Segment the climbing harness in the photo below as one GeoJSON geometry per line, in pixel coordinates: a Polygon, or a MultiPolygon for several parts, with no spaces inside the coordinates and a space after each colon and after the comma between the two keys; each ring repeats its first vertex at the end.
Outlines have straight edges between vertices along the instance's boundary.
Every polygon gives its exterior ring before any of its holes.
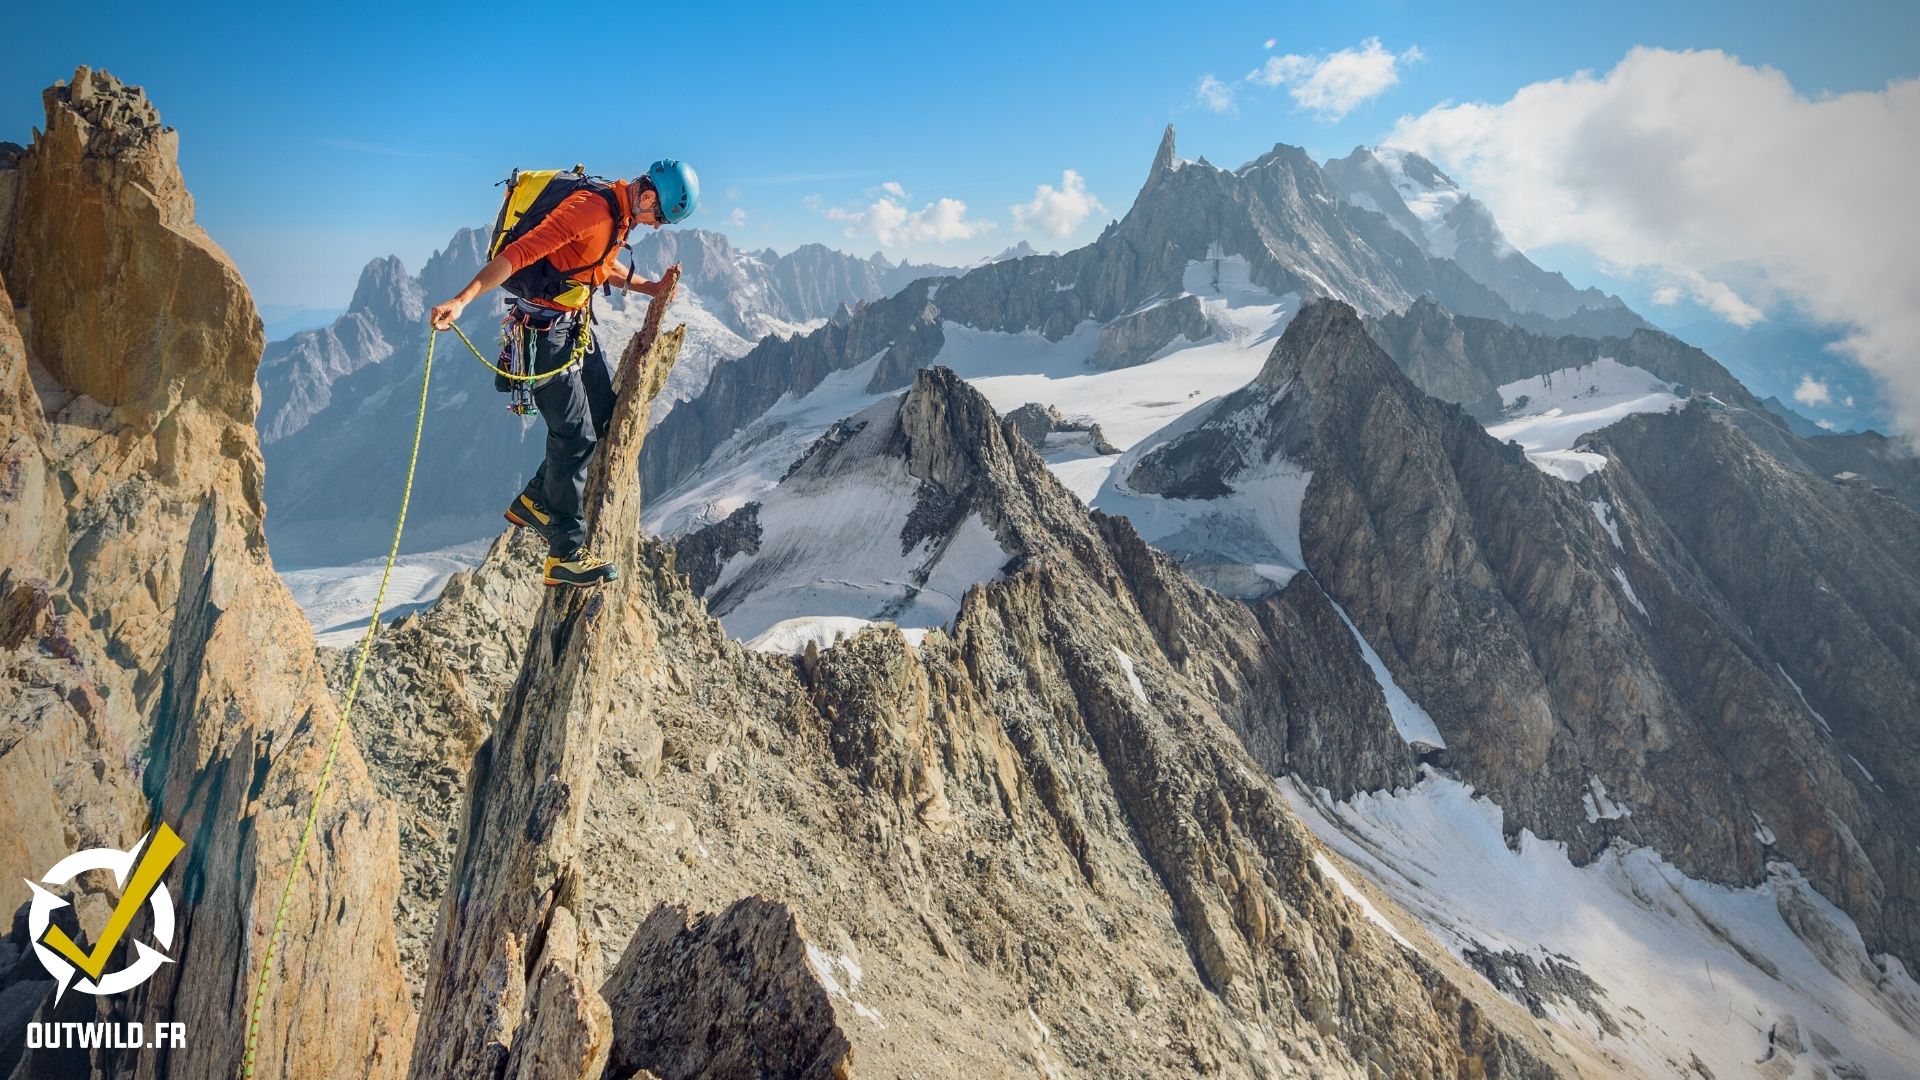
{"type": "Polygon", "coordinates": [[[501,347],[498,366],[494,368],[496,390],[509,394],[508,411],[522,416],[538,413],[532,397],[532,384],[549,376],[563,374],[578,366],[591,346],[592,318],[591,304],[575,313],[565,313],[510,298],[506,303],[507,311],[501,322],[501,347]],[[534,371],[539,335],[549,332],[563,320],[573,318],[569,349],[564,362],[546,371],[534,371]]]}

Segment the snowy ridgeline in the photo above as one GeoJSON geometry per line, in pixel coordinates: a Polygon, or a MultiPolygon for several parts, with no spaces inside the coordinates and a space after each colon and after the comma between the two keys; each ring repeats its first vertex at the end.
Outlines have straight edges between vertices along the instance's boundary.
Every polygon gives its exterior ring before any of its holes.
{"type": "Polygon", "coordinates": [[[1641,369],[1625,365],[1610,357],[1602,357],[1593,363],[1502,385],[1498,388],[1508,419],[1487,429],[1495,438],[1518,442],[1536,466],[1550,474],[1574,482],[1604,467],[1606,459],[1598,453],[1573,449],[1580,437],[1635,413],[1664,412],[1680,402],[1675,385],[1641,369]]]}
{"type": "Polygon", "coordinates": [[[958,612],[961,598],[969,586],[997,578],[1010,556],[978,513],[968,515],[953,532],[927,536],[903,551],[920,484],[903,460],[884,451],[900,408],[893,399],[882,399],[850,419],[851,437],[831,453],[823,451],[789,479],[759,493],[756,517],[760,535],[756,550],[731,555],[706,593],[709,608],[731,635],[761,649],[787,651],[814,643],[828,646],[856,620],[891,622],[903,629],[924,630],[946,625],[958,612]]]}
{"type": "MultiPolygon", "coordinates": [[[[1618,845],[1587,866],[1574,866],[1563,845],[1523,832],[1513,848],[1503,836],[1501,808],[1458,781],[1427,769],[1413,789],[1360,795],[1341,803],[1288,777],[1281,787],[1293,808],[1325,844],[1415,920],[1392,931],[1417,951],[1441,947],[1473,965],[1510,996],[1542,1006],[1558,1046],[1594,1075],[1689,1076],[1695,1056],[1716,1076],[1912,1076],[1920,1056],[1920,988],[1895,957],[1869,955],[1852,920],[1820,895],[1791,864],[1770,863],[1767,882],[1752,888],[1727,888],[1689,878],[1650,850],[1618,845]]],[[[1615,810],[1596,781],[1588,805],[1602,817],[1615,810]]],[[[1386,921],[1372,904],[1363,905],[1370,919],[1386,921]]],[[[1345,892],[1354,886],[1334,875],[1345,892]]]]}
{"type": "MultiPolygon", "coordinates": [[[[1001,414],[1031,402],[1057,407],[1069,420],[1098,422],[1109,441],[1123,452],[1211,400],[1243,386],[1254,377],[1300,304],[1296,294],[1278,297],[1250,283],[1247,260],[1237,257],[1191,263],[1185,278],[1186,293],[1198,296],[1216,333],[1200,343],[1180,337],[1140,365],[1102,371],[1088,364],[1099,344],[1101,325],[1088,320],[1059,341],[1051,342],[1036,332],[1004,333],[944,322],[944,346],[932,362],[950,368],[982,393],[1001,414]]],[[[860,365],[832,374],[804,396],[787,395],[719,446],[693,475],[651,501],[642,513],[649,532],[674,537],[723,518],[776,485],[785,472],[829,426],[896,394],[869,394],[865,389],[881,359],[878,353],[860,365]]],[[[1084,500],[1092,500],[1121,456],[1091,454],[1081,441],[1051,439],[1043,454],[1057,477],[1084,500]]],[[[1151,299],[1143,308],[1173,300],[1175,296],[1151,299]]]]}
{"type": "MultiPolygon", "coordinates": [[[[1090,366],[1102,329],[1090,320],[1054,343],[1035,333],[1009,334],[944,323],[945,344],[934,362],[955,369],[1004,413],[1030,402],[1053,406],[1072,420],[1098,423],[1120,453],[1099,453],[1086,438],[1052,435],[1039,450],[1056,477],[1091,506],[1131,519],[1147,541],[1177,554],[1207,583],[1233,595],[1254,595],[1280,587],[1302,568],[1298,514],[1312,474],[1280,458],[1254,465],[1234,479],[1231,499],[1176,499],[1130,490],[1123,479],[1141,456],[1205,421],[1222,397],[1251,382],[1300,305],[1298,295],[1276,296],[1253,284],[1245,258],[1229,257],[1191,262],[1180,295],[1148,299],[1142,309],[1190,295],[1199,299],[1212,333],[1202,341],[1178,338],[1142,363],[1106,371],[1090,366]]],[[[924,602],[887,610],[936,552],[889,555],[809,530],[808,517],[863,521],[883,508],[860,506],[765,506],[763,526],[782,526],[791,540],[779,562],[739,557],[712,594],[727,604],[716,609],[732,634],[762,650],[797,651],[810,642],[827,647],[868,621],[890,621],[916,631],[944,624],[952,605],[934,600],[995,576],[1002,562],[985,549],[941,555],[924,602]]],[[[867,393],[879,356],[830,376],[803,397],[785,396],[717,449],[693,476],[646,503],[645,524],[656,535],[676,536],[725,517],[750,501],[767,501],[787,471],[830,426],[898,396],[867,393]]],[[[1572,481],[1605,464],[1598,454],[1572,448],[1578,437],[1633,412],[1665,409],[1677,401],[1670,383],[1606,358],[1594,364],[1502,386],[1511,419],[1490,429],[1496,437],[1518,439],[1539,467],[1572,481]]],[[[284,576],[324,642],[343,645],[357,638],[371,604],[378,564],[294,571],[284,576]]],[[[484,543],[406,557],[397,569],[388,611],[396,615],[431,601],[452,571],[473,564],[484,543]]],[[[912,491],[888,481],[881,490],[904,513],[912,491]]],[[[1623,579],[1626,602],[1645,613],[1623,579]]]]}
{"type": "MultiPolygon", "coordinates": [[[[1090,365],[1102,328],[1089,320],[1055,343],[1036,333],[1005,334],[944,322],[944,345],[933,362],[954,369],[1004,414],[1031,401],[1055,407],[1070,419],[1096,422],[1121,453],[1099,453],[1084,436],[1052,435],[1039,450],[1056,477],[1084,500],[1107,512],[1128,515],[1151,543],[1205,533],[1246,537],[1244,560],[1269,588],[1299,570],[1298,513],[1309,475],[1282,462],[1245,485],[1257,504],[1218,507],[1134,493],[1112,480],[1147,445],[1204,413],[1204,407],[1252,380],[1300,304],[1297,295],[1276,296],[1252,284],[1247,260],[1235,256],[1190,263],[1181,296],[1198,296],[1212,334],[1199,342],[1178,338],[1142,363],[1108,371],[1090,365]]],[[[832,424],[881,407],[897,394],[869,394],[866,389],[880,356],[828,377],[806,395],[784,397],[722,445],[694,475],[650,502],[643,514],[648,528],[659,535],[678,535],[724,518],[750,502],[760,502],[762,528],[779,525],[781,555],[738,556],[709,595],[730,633],[760,648],[785,650],[830,642],[858,626],[846,618],[875,618],[874,595],[891,598],[932,552],[881,552],[851,529],[856,523],[883,536],[900,534],[885,500],[904,516],[914,497],[902,478],[872,477],[870,490],[829,497],[822,487],[809,488],[813,500],[851,499],[848,505],[807,505],[777,491],[787,471],[832,424]],[[829,535],[822,521],[843,521],[841,536],[829,535]]],[[[978,559],[947,556],[932,580],[956,597],[972,583],[991,579],[1003,561],[978,544],[978,559]]],[[[924,607],[897,624],[914,628],[940,625],[924,607]]],[[[1150,299],[1142,309],[1178,299],[1170,296],[1150,299]]]]}

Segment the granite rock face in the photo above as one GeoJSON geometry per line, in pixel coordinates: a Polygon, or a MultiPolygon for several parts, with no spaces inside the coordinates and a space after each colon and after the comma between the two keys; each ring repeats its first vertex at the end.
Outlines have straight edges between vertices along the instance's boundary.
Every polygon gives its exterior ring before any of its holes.
{"type": "MultiPolygon", "coordinates": [[[[353,738],[345,738],[304,864],[291,859],[339,715],[316,666],[307,622],[271,569],[265,546],[252,376],[262,348],[260,322],[236,269],[197,225],[176,165],[177,139],[139,89],[85,67],[44,93],[47,129],[16,162],[7,232],[0,240],[0,352],[6,482],[0,500],[7,540],[0,577],[0,638],[10,657],[0,680],[0,775],[5,777],[6,879],[39,878],[50,855],[90,846],[130,847],[155,820],[169,824],[188,845],[167,879],[179,913],[174,960],[138,988],[107,1000],[71,993],[54,1010],[51,984],[32,955],[8,950],[9,1019],[183,1021],[191,1034],[184,1050],[24,1051],[19,1027],[0,1034],[15,1076],[232,1075],[239,1071],[249,1001],[273,911],[289,875],[299,875],[262,1015],[259,1062],[271,1074],[298,1077],[399,1075],[413,1034],[388,914],[397,885],[393,807],[373,791],[353,738]]],[[[82,886],[75,898],[87,933],[104,924],[112,881],[82,886]]]]}
{"type": "Polygon", "coordinates": [[[627,1076],[642,1068],[666,1080],[711,1076],[780,1076],[845,1080],[854,1076],[852,1044],[836,1018],[836,1002],[828,987],[839,990],[843,1010],[848,989],[858,992],[858,967],[835,970],[834,960],[807,940],[794,914],[781,903],[748,896],[721,913],[695,915],[682,906],[662,905],[638,928],[604,990],[618,1035],[608,1065],[610,1075],[627,1076]]]}
{"type": "Polygon", "coordinates": [[[1195,342],[1205,341],[1215,333],[1198,297],[1189,295],[1159,303],[1113,320],[1102,327],[1098,346],[1088,362],[1094,367],[1103,370],[1130,366],[1146,361],[1156,353],[1179,339],[1195,342]]]}
{"type": "MultiPolygon", "coordinates": [[[[384,626],[375,639],[357,691],[352,719],[374,784],[394,802],[399,815],[400,890],[393,909],[401,969],[417,1004],[427,965],[427,950],[446,886],[448,857],[459,837],[462,798],[474,757],[519,672],[529,631],[544,594],[540,573],[547,546],[526,530],[505,532],[478,568],[452,576],[434,606],[384,626]]],[[[316,652],[334,697],[345,699],[359,646],[344,649],[321,647],[316,652]]]]}

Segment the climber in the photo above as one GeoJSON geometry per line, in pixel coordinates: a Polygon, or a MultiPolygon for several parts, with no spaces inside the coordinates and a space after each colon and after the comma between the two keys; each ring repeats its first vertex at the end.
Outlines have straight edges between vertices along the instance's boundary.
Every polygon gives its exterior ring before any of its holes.
{"type": "Polygon", "coordinates": [[[528,335],[528,374],[556,373],[532,383],[532,399],[548,428],[544,461],[504,513],[509,523],[535,529],[549,544],[543,579],[547,586],[596,586],[618,576],[618,568],[588,550],[581,514],[587,467],[613,412],[612,373],[592,330],[592,289],[618,287],[653,297],[661,283],[644,279],[615,258],[629,231],[640,224],[657,228],[686,219],[698,205],[699,183],[693,168],[675,160],[661,160],[633,180],[599,181],[578,168],[570,172],[516,172],[511,179],[489,250],[490,260],[459,294],[431,309],[432,327],[447,330],[477,296],[500,285],[508,292],[508,332],[528,335]]]}

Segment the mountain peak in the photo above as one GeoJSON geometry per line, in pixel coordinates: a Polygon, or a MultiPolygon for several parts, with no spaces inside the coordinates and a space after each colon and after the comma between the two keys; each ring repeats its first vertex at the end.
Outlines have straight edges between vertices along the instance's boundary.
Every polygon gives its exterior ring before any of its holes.
{"type": "Polygon", "coordinates": [[[348,308],[349,312],[364,312],[373,318],[383,332],[392,333],[421,320],[425,312],[424,294],[420,283],[410,275],[398,256],[388,256],[371,260],[363,270],[348,308]]]}
{"type": "Polygon", "coordinates": [[[1170,122],[1165,128],[1147,177],[1139,194],[1136,198],[1136,203],[1145,197],[1163,177],[1174,170],[1176,163],[1175,151],[1176,147],[1174,127],[1170,122]]]}
{"type": "Polygon", "coordinates": [[[1344,301],[1322,298],[1307,302],[1289,325],[1254,381],[1262,386],[1277,387],[1295,379],[1308,386],[1326,385],[1337,372],[1369,366],[1394,368],[1393,361],[1373,342],[1356,310],[1344,301]]]}

